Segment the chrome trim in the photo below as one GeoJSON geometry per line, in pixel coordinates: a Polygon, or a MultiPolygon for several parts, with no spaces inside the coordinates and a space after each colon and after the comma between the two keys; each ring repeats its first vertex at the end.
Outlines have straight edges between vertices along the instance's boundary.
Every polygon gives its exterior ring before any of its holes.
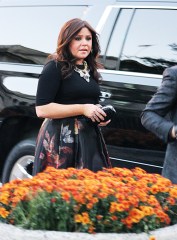
{"type": "Polygon", "coordinates": [[[12,63],[0,62],[0,71],[7,71],[16,72],[29,73],[33,73],[40,74],[43,68],[43,65],[38,65],[26,64],[16,63],[12,63]]]}
{"type": "MultiPolygon", "coordinates": [[[[40,72],[43,68],[43,65],[26,64],[18,63],[14,63],[0,62],[0,70],[11,71],[19,72],[40,73],[40,72]],[[17,70],[18,69],[20,70],[17,70]],[[24,69],[26,70],[23,70],[24,69]]],[[[157,78],[161,79],[162,77],[162,75],[151,74],[145,73],[131,72],[127,71],[111,70],[103,69],[99,69],[100,74],[101,73],[110,74],[115,74],[131,76],[135,76],[151,78],[157,78]]]]}
{"type": "Polygon", "coordinates": [[[135,163],[135,164],[148,166],[158,168],[162,168],[160,169],[164,168],[162,166],[158,166],[150,164],[142,163],[134,161],[123,159],[110,157],[110,159],[118,161],[128,162],[131,163],[135,163]]]}
{"type": "MultiPolygon", "coordinates": [[[[177,11],[177,6],[174,7],[175,6],[163,6],[159,5],[159,6],[157,5],[152,6],[154,5],[147,6],[146,4],[146,6],[138,5],[140,6],[136,5],[122,5],[118,3],[120,5],[112,5],[112,8],[122,8],[126,9],[124,8],[129,9],[170,9],[174,10],[176,9],[177,11]]],[[[173,4],[175,3],[177,5],[177,2],[174,2],[173,4]]],[[[159,2],[162,3],[167,3],[165,2],[159,2]]]]}
{"type": "Polygon", "coordinates": [[[146,73],[130,72],[126,71],[112,70],[103,69],[99,69],[99,72],[102,73],[109,74],[124,75],[131,76],[142,77],[151,78],[162,79],[162,75],[150,74],[146,73]]]}
{"type": "MultiPolygon", "coordinates": [[[[131,76],[138,79],[136,79],[134,80],[134,84],[140,84],[139,77],[142,77],[147,78],[147,81],[142,83],[141,81],[142,86],[143,85],[153,85],[155,86],[160,85],[162,77],[161,75],[149,74],[145,74],[132,72],[128,72],[113,70],[105,70],[101,69],[98,71],[102,74],[112,74],[114,77],[114,79],[110,78],[110,75],[108,79],[107,78],[103,80],[117,82],[121,82],[125,84],[132,84],[132,81],[128,80],[130,79],[125,79],[122,81],[123,80],[116,78],[115,80],[116,75],[125,76],[131,76]],[[152,83],[152,78],[157,81],[154,81],[152,83]]],[[[0,65],[0,71],[17,72],[21,73],[25,73],[40,74],[43,68],[43,65],[22,64],[14,63],[7,63],[1,62],[0,65]]]]}
{"type": "Polygon", "coordinates": [[[112,74],[108,74],[103,72],[101,73],[103,80],[103,85],[105,81],[110,82],[126,84],[128,84],[127,87],[129,84],[129,87],[135,85],[148,86],[152,86],[156,87],[160,86],[161,82],[162,82],[162,78],[161,77],[157,77],[152,79],[152,78],[148,76],[148,77],[144,75],[132,75],[132,73],[130,78],[128,75],[128,74],[121,73],[116,72],[111,75],[112,74]],[[143,78],[143,82],[142,80],[143,78]]]}

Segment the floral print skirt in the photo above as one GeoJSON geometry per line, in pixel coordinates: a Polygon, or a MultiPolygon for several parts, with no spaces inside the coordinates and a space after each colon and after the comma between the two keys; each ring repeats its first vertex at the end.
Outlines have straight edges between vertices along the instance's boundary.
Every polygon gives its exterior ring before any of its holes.
{"type": "Polygon", "coordinates": [[[102,134],[99,127],[91,123],[84,117],[70,117],[72,118],[56,119],[45,119],[43,123],[39,132],[36,144],[35,157],[33,171],[33,176],[42,171],[48,166],[52,166],[58,169],[63,168],[67,168],[71,167],[79,169],[87,168],[95,172],[104,168],[110,168],[111,166],[110,160],[108,154],[102,134]]]}

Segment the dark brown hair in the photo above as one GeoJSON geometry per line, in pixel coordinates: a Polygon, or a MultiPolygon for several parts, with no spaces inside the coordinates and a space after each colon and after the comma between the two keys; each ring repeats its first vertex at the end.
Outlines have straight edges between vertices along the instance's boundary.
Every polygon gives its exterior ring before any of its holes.
{"type": "Polygon", "coordinates": [[[56,52],[49,57],[55,59],[60,62],[62,66],[61,71],[62,71],[62,75],[64,79],[70,76],[74,68],[77,59],[71,54],[69,46],[70,43],[74,38],[81,30],[81,29],[85,27],[91,32],[92,36],[92,50],[85,60],[87,61],[90,71],[91,75],[95,78],[96,81],[99,81],[99,77],[100,77],[99,73],[97,71],[98,68],[102,68],[101,63],[100,65],[97,61],[100,51],[100,49],[98,37],[96,31],[91,27],[89,23],[78,18],[74,18],[65,23],[61,29],[61,30],[58,37],[57,46],[56,52]]]}

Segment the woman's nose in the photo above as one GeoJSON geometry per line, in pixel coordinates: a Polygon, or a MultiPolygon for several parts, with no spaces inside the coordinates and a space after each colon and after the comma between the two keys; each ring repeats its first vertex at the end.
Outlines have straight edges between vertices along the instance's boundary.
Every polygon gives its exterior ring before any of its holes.
{"type": "Polygon", "coordinates": [[[83,39],[82,41],[82,45],[87,45],[88,44],[86,39],[83,39]]]}

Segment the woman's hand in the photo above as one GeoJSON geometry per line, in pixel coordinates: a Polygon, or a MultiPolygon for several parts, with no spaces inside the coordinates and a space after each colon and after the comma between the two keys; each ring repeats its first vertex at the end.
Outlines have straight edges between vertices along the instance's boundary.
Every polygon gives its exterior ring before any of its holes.
{"type": "Polygon", "coordinates": [[[94,122],[100,122],[104,121],[104,117],[106,117],[106,113],[103,111],[99,105],[89,104],[84,104],[83,114],[87,117],[91,119],[94,122]]]}
{"type": "Polygon", "coordinates": [[[101,122],[97,125],[101,127],[104,126],[108,125],[111,121],[112,120],[109,120],[105,122],[101,122]]]}

